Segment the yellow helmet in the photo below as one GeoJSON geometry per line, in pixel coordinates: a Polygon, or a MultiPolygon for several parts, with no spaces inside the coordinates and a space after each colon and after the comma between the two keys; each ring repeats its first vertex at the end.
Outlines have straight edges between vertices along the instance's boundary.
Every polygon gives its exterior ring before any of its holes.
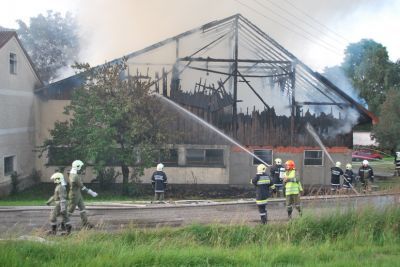
{"type": "Polygon", "coordinates": [[[347,165],[346,163],[346,168],[347,170],[351,170],[352,168],[352,166],[349,162],[347,165]]]}
{"type": "Polygon", "coordinates": [[[54,180],[54,183],[61,183],[64,179],[64,177],[62,173],[58,172],[54,173],[50,178],[52,180],[54,180]]]}
{"type": "Polygon", "coordinates": [[[341,166],[341,162],[337,161],[335,165],[335,166],[340,168],[341,166]]]}
{"type": "Polygon", "coordinates": [[[276,158],[275,161],[275,162],[277,165],[281,165],[282,164],[282,160],[280,158],[276,158]]]}
{"type": "Polygon", "coordinates": [[[257,166],[257,174],[261,174],[265,173],[265,172],[267,168],[264,164],[261,164],[257,166]]]}

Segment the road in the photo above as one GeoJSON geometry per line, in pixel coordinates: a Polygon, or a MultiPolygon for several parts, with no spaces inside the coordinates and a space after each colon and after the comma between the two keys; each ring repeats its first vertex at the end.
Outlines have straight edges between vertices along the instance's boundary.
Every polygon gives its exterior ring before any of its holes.
{"type": "MultiPolygon", "coordinates": [[[[145,227],[178,226],[196,223],[205,224],[210,223],[233,224],[245,224],[254,225],[259,223],[258,209],[252,200],[239,200],[226,202],[196,201],[178,201],[173,203],[159,204],[100,203],[87,206],[90,221],[96,225],[96,230],[113,231],[132,226],[145,227]]],[[[336,196],[302,197],[302,203],[305,214],[321,215],[351,208],[361,208],[367,206],[381,207],[400,203],[400,194],[387,194],[385,195],[350,196],[336,196]]],[[[0,237],[18,234],[27,234],[33,231],[43,231],[49,229],[48,218],[52,207],[42,206],[31,206],[29,207],[0,207],[0,237]]],[[[270,223],[282,223],[288,221],[284,199],[272,199],[268,206],[268,218],[270,223]]],[[[80,219],[79,212],[75,211],[71,218],[74,230],[79,230],[80,219]]],[[[294,210],[294,217],[298,216],[294,210]]]]}

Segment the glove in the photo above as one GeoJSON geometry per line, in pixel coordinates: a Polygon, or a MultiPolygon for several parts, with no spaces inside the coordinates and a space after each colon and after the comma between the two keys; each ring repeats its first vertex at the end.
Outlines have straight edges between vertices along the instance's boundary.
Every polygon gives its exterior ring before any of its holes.
{"type": "Polygon", "coordinates": [[[51,202],[47,201],[46,204],[48,206],[49,206],[51,202]]]}
{"type": "Polygon", "coordinates": [[[87,193],[93,197],[97,197],[98,194],[90,189],[89,190],[88,188],[87,193]]]}

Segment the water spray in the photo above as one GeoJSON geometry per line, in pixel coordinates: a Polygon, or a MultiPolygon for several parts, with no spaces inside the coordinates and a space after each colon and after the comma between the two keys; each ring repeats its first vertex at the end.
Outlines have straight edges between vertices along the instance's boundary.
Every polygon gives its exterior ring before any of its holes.
{"type": "MultiPolygon", "coordinates": [[[[326,148],[323,144],[320,138],[316,132],[315,131],[315,130],[310,123],[307,122],[306,127],[307,130],[314,139],[318,144],[327,156],[333,165],[335,164],[333,159],[329,153],[328,152],[326,148]]],[[[351,183],[349,183],[350,186],[353,191],[358,195],[359,195],[359,192],[353,187],[351,183]]],[[[343,178],[348,182],[350,182],[346,179],[347,178],[342,175],[343,178]]]]}
{"type": "Polygon", "coordinates": [[[160,94],[157,93],[153,94],[163,101],[169,104],[175,108],[176,109],[183,112],[187,115],[194,119],[196,121],[210,129],[215,132],[222,137],[227,140],[231,143],[237,146],[244,151],[253,157],[267,166],[270,167],[271,165],[267,163],[246,148],[242,145],[229,136],[222,132],[222,131],[206,121],[192,113],[173,101],[166,97],[160,94]]]}

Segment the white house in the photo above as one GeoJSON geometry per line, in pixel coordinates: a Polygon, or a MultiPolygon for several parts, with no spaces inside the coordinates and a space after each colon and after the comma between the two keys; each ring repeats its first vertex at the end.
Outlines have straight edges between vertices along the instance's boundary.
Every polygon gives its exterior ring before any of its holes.
{"type": "Polygon", "coordinates": [[[35,139],[35,118],[36,98],[34,95],[34,89],[43,85],[28,55],[22,46],[15,31],[0,31],[0,195],[10,189],[11,175],[14,171],[18,174],[20,179],[29,176],[35,168],[35,154],[33,151],[36,144],[35,139]]]}

